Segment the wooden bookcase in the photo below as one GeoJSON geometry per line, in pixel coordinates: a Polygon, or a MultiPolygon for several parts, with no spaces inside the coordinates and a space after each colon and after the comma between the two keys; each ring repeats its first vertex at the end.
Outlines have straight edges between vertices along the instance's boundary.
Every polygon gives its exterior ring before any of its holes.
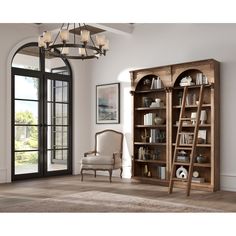
{"type": "MultiPolygon", "coordinates": [[[[219,62],[209,58],[209,60],[205,60],[143,69],[131,71],[131,93],[133,96],[133,145],[132,174],[133,178],[148,182],[153,182],[160,185],[168,186],[169,182],[173,153],[174,149],[179,116],[181,105],[180,105],[183,89],[180,85],[180,81],[185,77],[190,76],[194,84],[189,86],[190,94],[188,104],[186,107],[186,113],[189,118],[197,106],[196,102],[198,98],[200,85],[196,84],[199,74],[208,80],[204,87],[204,95],[202,109],[207,114],[206,119],[200,126],[199,142],[197,146],[197,155],[201,155],[205,157],[205,163],[194,163],[194,171],[198,172],[200,177],[204,179],[203,183],[192,182],[192,189],[215,191],[219,189],[219,154],[220,150],[219,119],[219,62]],[[160,78],[162,86],[157,88],[153,88],[152,82],[158,78],[160,78]],[[162,102],[156,106],[155,98],[162,102]]],[[[184,127],[187,131],[192,129],[193,125],[187,122],[184,127]]],[[[186,183],[178,182],[173,187],[184,187],[186,183]]]]}

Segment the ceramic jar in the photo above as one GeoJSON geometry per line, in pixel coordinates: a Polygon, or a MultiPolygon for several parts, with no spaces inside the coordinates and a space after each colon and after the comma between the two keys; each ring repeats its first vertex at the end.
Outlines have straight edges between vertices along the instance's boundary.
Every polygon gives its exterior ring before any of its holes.
{"type": "Polygon", "coordinates": [[[143,97],[143,103],[144,107],[150,107],[150,106],[153,101],[153,99],[149,97],[143,97]]]}
{"type": "Polygon", "coordinates": [[[164,123],[164,119],[160,117],[156,116],[154,119],[154,124],[156,125],[160,125],[164,123]]]}

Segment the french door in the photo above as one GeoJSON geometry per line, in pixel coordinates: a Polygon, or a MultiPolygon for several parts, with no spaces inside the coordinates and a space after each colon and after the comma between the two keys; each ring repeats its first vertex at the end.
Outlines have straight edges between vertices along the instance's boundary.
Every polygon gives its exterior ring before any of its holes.
{"type": "Polygon", "coordinates": [[[12,156],[12,180],[63,174],[72,174],[72,101],[71,76],[67,75],[45,72],[35,71],[12,67],[12,156]]]}

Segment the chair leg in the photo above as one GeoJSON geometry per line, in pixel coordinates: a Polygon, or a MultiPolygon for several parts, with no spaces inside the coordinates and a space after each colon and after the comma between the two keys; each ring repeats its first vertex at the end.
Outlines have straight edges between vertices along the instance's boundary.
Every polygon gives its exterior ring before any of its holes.
{"type": "Polygon", "coordinates": [[[94,170],[94,176],[96,179],[96,170],[94,170]]]}
{"type": "Polygon", "coordinates": [[[83,169],[81,169],[81,181],[83,181],[83,169]]]}
{"type": "Polygon", "coordinates": [[[120,178],[122,179],[123,168],[121,166],[120,171],[120,178]]]}
{"type": "Polygon", "coordinates": [[[112,181],[112,170],[109,170],[109,178],[111,184],[112,181]]]}

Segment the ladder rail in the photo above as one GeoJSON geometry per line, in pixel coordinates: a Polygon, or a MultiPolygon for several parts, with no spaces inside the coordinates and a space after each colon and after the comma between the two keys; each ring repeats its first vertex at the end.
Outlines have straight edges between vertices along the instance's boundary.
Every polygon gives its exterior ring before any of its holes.
{"type": "Polygon", "coordinates": [[[182,118],[185,112],[186,100],[188,88],[187,85],[185,88],[184,86],[184,91],[182,101],[181,109],[179,117],[179,126],[178,124],[176,139],[174,153],[172,160],[172,164],[170,180],[169,189],[169,194],[172,193],[173,187],[173,181],[174,175],[173,177],[175,170],[175,166],[174,164],[177,151],[177,147],[179,146],[180,135],[179,134],[182,129],[182,122],[181,118],[182,118]]]}
{"type": "Polygon", "coordinates": [[[196,155],[196,149],[198,137],[199,126],[200,120],[201,111],[203,99],[203,85],[201,85],[199,95],[199,103],[197,108],[196,121],[195,127],[194,129],[194,133],[192,149],[190,156],[190,161],[189,172],[187,180],[187,189],[186,193],[188,197],[190,194],[191,185],[192,181],[193,168],[194,162],[194,158],[196,155]]]}

